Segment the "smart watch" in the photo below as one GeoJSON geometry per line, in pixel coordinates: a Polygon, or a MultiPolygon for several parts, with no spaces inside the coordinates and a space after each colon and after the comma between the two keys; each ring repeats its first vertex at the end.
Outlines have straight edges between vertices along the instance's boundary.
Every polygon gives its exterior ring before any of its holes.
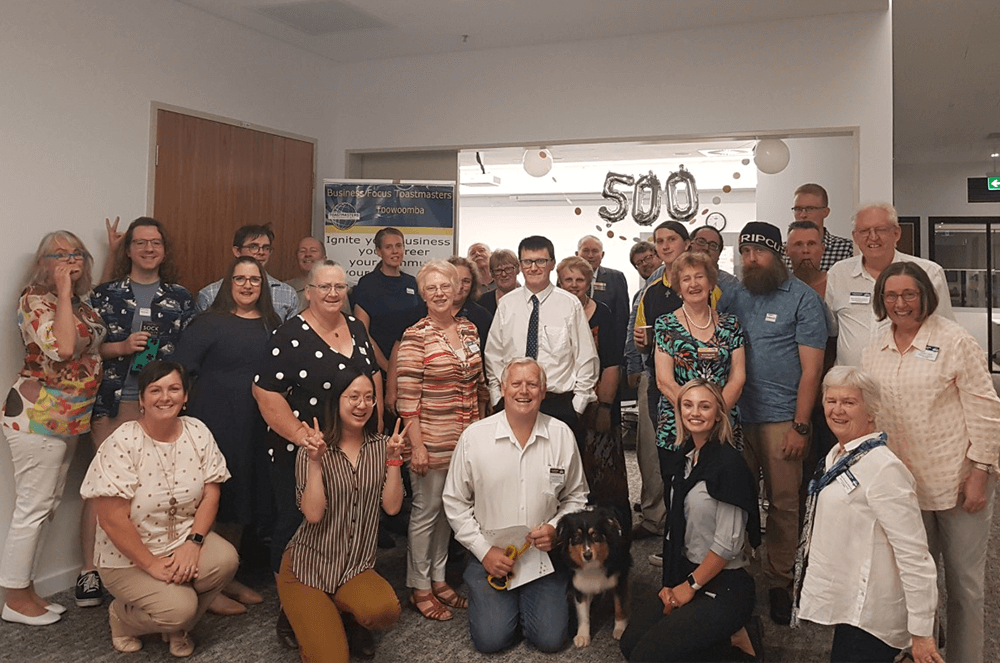
{"type": "Polygon", "coordinates": [[[687,581],[694,591],[699,591],[702,587],[702,585],[698,584],[694,577],[692,573],[687,576],[687,581]]]}
{"type": "Polygon", "coordinates": [[[196,533],[191,533],[185,540],[193,542],[199,546],[202,546],[205,538],[204,535],[196,533]]]}

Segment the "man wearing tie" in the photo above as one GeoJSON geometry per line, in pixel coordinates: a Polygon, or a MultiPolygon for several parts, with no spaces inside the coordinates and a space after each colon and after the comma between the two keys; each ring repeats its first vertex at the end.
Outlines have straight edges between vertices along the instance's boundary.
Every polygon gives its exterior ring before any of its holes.
{"type": "Polygon", "coordinates": [[[530,236],[520,242],[518,252],[525,287],[511,292],[499,301],[485,349],[485,359],[492,406],[502,408],[500,378],[504,367],[513,359],[524,356],[536,358],[547,376],[547,389],[540,411],[561,420],[573,429],[578,441],[583,440],[578,420],[588,403],[596,399],[595,387],[599,371],[599,363],[595,344],[588,322],[578,298],[552,285],[550,275],[555,265],[554,248],[550,239],[540,236],[530,236]]]}

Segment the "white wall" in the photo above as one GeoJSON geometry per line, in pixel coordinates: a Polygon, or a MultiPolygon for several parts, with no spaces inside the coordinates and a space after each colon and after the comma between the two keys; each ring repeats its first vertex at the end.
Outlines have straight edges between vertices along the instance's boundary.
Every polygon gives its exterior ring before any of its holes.
{"type": "MultiPolygon", "coordinates": [[[[0,216],[7,248],[0,264],[0,316],[3,331],[0,358],[0,388],[5,390],[21,367],[24,352],[13,314],[29,261],[42,234],[63,227],[79,234],[101,262],[104,256],[104,217],[120,215],[125,222],[146,212],[150,104],[153,100],[320,139],[319,170],[332,171],[334,160],[329,148],[335,128],[335,68],[332,63],[178,3],[158,0],[45,0],[4,0],[0,32],[0,216]]],[[[81,454],[39,569],[39,590],[52,592],[73,583],[79,561],[77,526],[79,477],[86,454],[81,454]]],[[[13,502],[12,472],[8,446],[0,444],[0,541],[5,537],[13,502]]]]}
{"type": "Polygon", "coordinates": [[[887,198],[892,192],[892,122],[891,23],[887,11],[715,28],[648,36],[368,62],[343,67],[343,78],[350,91],[341,102],[336,148],[365,150],[456,146],[531,145],[588,140],[747,134],[858,127],[860,198],[887,198]]]}

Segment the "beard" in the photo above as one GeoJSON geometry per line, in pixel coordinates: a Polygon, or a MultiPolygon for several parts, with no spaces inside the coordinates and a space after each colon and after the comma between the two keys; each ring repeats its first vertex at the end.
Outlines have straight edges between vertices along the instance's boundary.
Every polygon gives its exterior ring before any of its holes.
{"type": "Polygon", "coordinates": [[[788,277],[788,272],[784,263],[778,256],[774,254],[771,266],[751,265],[742,265],[742,283],[747,290],[756,295],[768,294],[776,290],[788,277]]]}
{"type": "Polygon", "coordinates": [[[821,273],[821,271],[816,264],[815,265],[811,259],[804,259],[798,266],[793,268],[793,274],[800,279],[807,283],[813,282],[821,273]]]}

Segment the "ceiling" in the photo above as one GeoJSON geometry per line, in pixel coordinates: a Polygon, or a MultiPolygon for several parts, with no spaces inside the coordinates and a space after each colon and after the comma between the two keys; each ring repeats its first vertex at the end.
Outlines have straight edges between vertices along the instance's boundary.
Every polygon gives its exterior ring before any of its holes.
{"type": "MultiPolygon", "coordinates": [[[[598,0],[221,0],[175,0],[339,63],[610,38],[816,16],[887,10],[891,0],[598,0]]],[[[1000,132],[1000,3],[996,0],[898,0],[892,2],[894,67],[894,156],[896,163],[917,163],[987,161],[991,151],[1000,151],[1000,135],[989,141],[986,135],[1000,132]]]]}

